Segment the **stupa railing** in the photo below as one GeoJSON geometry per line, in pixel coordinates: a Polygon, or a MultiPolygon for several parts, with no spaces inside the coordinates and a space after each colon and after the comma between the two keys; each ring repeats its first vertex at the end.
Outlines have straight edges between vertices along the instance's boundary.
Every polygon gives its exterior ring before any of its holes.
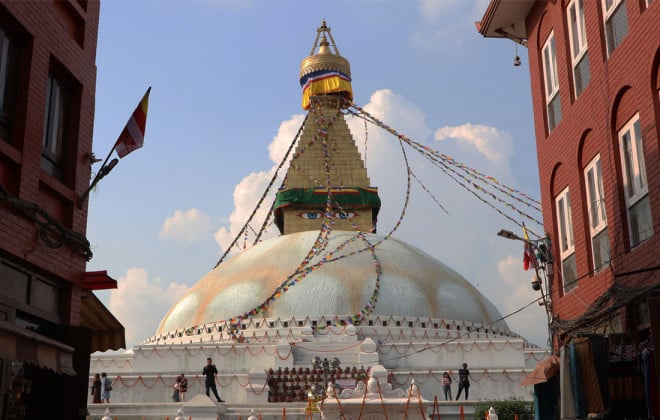
{"type": "Polygon", "coordinates": [[[381,338],[384,329],[401,339],[426,337],[430,339],[441,339],[454,338],[477,339],[490,336],[515,337],[519,336],[501,325],[483,324],[469,321],[451,320],[439,318],[376,315],[367,317],[357,324],[347,321],[350,316],[330,316],[295,318],[253,318],[241,321],[238,325],[222,321],[171,331],[167,333],[150,337],[140,344],[177,343],[189,343],[201,340],[222,342],[229,341],[242,342],[246,340],[269,341],[292,335],[310,334],[319,335],[331,333],[346,334],[346,328],[350,326],[355,328],[355,334],[361,337],[372,337],[381,338]]]}

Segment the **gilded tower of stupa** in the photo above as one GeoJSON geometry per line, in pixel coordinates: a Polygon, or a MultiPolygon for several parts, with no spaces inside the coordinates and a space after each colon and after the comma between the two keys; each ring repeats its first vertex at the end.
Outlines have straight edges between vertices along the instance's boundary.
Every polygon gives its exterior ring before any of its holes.
{"type": "Polygon", "coordinates": [[[275,207],[275,221],[281,233],[286,234],[320,229],[325,217],[331,219],[335,230],[375,232],[377,216],[380,206],[377,188],[372,187],[365,166],[346,122],[342,111],[351,104],[352,94],[350,64],[340,53],[324,20],[319,28],[310,55],[303,59],[300,68],[300,83],[303,90],[302,108],[309,111],[282,187],[278,192],[275,207]]]}

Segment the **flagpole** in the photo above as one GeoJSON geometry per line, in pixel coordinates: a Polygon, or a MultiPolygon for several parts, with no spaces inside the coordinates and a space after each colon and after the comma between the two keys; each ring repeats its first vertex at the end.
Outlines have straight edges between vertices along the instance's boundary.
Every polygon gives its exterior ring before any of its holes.
{"type": "Polygon", "coordinates": [[[117,144],[116,141],[97,173],[92,182],[82,195],[78,198],[78,208],[82,208],[84,200],[85,200],[91,190],[95,187],[97,183],[111,171],[118,162],[118,159],[115,159],[109,163],[111,164],[106,166],[106,165],[112,154],[115,150],[117,144]]]}
{"type": "Polygon", "coordinates": [[[122,144],[122,148],[117,151],[119,158],[122,158],[136,149],[141,148],[143,143],[146,124],[146,116],[148,104],[148,100],[151,87],[149,87],[136,108],[130,116],[128,121],[119,136],[92,182],[82,195],[78,198],[78,208],[82,208],[84,202],[92,188],[116,166],[119,160],[117,157],[108,163],[109,159],[120,143],[122,144]]]}

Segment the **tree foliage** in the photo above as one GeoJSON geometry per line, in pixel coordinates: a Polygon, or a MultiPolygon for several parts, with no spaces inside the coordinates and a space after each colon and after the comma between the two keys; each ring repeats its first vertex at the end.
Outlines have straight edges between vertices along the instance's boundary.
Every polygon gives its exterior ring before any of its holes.
{"type": "Polygon", "coordinates": [[[475,420],[483,420],[485,417],[485,413],[492,407],[494,408],[499,420],[514,420],[516,414],[520,420],[530,419],[533,418],[533,402],[524,400],[520,398],[513,397],[505,400],[487,400],[479,402],[475,407],[475,420]]]}

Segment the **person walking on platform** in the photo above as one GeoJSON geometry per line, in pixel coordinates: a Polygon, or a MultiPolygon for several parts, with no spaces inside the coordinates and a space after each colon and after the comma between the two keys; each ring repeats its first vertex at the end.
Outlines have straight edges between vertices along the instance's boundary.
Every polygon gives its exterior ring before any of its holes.
{"type": "Polygon", "coordinates": [[[212,362],[212,358],[207,358],[207,365],[203,367],[203,372],[202,372],[206,379],[205,380],[206,395],[210,397],[210,391],[211,389],[218,402],[224,402],[218,394],[216,384],[216,377],[218,372],[216,366],[212,362]]]}

